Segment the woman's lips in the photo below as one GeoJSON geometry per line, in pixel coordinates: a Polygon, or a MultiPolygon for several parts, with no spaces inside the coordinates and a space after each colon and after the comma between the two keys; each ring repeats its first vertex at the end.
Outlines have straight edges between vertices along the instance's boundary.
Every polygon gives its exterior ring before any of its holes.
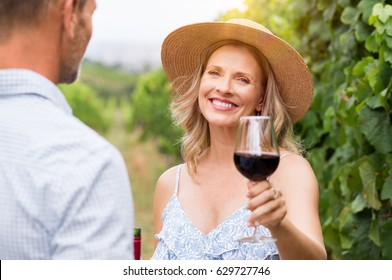
{"type": "Polygon", "coordinates": [[[209,100],[214,106],[214,107],[226,109],[230,109],[238,107],[237,105],[229,101],[225,100],[221,100],[213,98],[209,100]]]}

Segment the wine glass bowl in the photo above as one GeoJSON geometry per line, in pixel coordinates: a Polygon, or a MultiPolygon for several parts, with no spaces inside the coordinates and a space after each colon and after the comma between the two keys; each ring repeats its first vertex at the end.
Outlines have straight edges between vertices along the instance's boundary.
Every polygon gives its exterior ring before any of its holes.
{"type": "Polygon", "coordinates": [[[241,174],[250,180],[254,182],[258,182],[267,179],[276,169],[279,163],[279,155],[272,153],[267,153],[267,152],[259,154],[254,154],[243,152],[239,152],[234,154],[234,159],[236,167],[241,174]]]}
{"type": "MultiPolygon", "coordinates": [[[[259,182],[268,179],[271,174],[276,170],[279,164],[279,147],[277,142],[273,120],[267,116],[245,116],[240,118],[240,121],[236,137],[234,155],[234,162],[236,167],[241,174],[253,182],[259,182]]],[[[253,236],[241,238],[237,241],[248,242],[274,241],[273,237],[268,237],[257,233],[257,228],[255,225],[253,236]]]]}

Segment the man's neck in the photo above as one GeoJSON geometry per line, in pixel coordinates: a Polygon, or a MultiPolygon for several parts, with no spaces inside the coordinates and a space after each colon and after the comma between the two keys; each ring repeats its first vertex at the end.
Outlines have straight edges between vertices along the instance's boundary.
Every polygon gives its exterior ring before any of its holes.
{"type": "Polygon", "coordinates": [[[12,68],[27,69],[34,71],[44,76],[53,82],[57,83],[59,73],[58,72],[59,59],[57,47],[52,43],[54,40],[48,39],[48,34],[44,34],[44,31],[41,32],[33,30],[29,30],[25,32],[18,31],[13,33],[6,41],[0,44],[0,69],[8,69],[12,68]]]}

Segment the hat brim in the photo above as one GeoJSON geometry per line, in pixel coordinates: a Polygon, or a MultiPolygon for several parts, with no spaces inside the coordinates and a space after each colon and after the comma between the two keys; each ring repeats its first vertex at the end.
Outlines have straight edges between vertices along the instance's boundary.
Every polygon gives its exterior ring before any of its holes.
{"type": "Polygon", "coordinates": [[[161,53],[162,65],[169,80],[172,81],[179,77],[189,76],[195,71],[200,64],[201,54],[210,46],[216,42],[224,40],[237,40],[256,47],[267,59],[273,71],[283,101],[290,116],[293,123],[295,123],[305,115],[311,103],[313,94],[313,84],[310,72],[303,59],[296,50],[283,40],[273,34],[262,26],[257,24],[258,28],[237,23],[221,22],[206,22],[201,23],[186,25],[174,31],[167,36],[163,43],[161,53]]]}

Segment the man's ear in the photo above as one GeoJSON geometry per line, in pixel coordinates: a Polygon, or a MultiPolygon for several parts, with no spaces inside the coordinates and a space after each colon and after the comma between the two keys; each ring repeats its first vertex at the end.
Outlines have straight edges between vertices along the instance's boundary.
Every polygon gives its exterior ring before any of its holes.
{"type": "Polygon", "coordinates": [[[75,30],[77,27],[78,16],[77,11],[78,13],[79,0],[66,0],[64,1],[63,14],[63,23],[66,34],[67,37],[71,39],[74,38],[75,34],[75,30]]]}

